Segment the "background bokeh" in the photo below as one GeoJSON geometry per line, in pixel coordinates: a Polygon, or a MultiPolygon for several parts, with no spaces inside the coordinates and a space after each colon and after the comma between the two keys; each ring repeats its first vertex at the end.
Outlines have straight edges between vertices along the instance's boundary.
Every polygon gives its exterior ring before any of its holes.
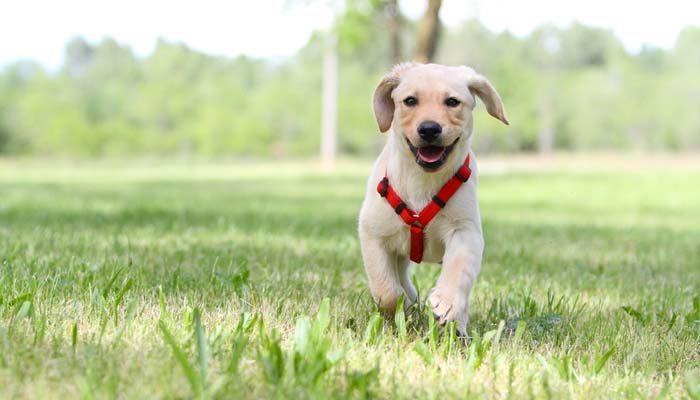
{"type": "MultiPolygon", "coordinates": [[[[30,59],[17,59],[0,65],[0,154],[17,156],[112,157],[155,155],[280,157],[316,156],[320,145],[323,62],[329,35],[337,36],[338,92],[337,148],[340,155],[371,156],[384,144],[371,115],[370,97],[377,80],[395,61],[415,58],[423,15],[407,16],[405,2],[378,0],[346,0],[329,28],[316,30],[301,49],[287,57],[258,57],[243,55],[211,55],[171,39],[159,39],[152,50],[139,55],[126,43],[107,37],[88,40],[78,34],[67,41],[60,65],[48,66],[30,59]]],[[[456,24],[443,25],[435,38],[437,50],[430,58],[439,63],[471,65],[492,81],[504,99],[511,126],[502,127],[479,108],[474,147],[481,153],[613,150],[684,151],[700,150],[700,25],[681,28],[673,46],[628,49],[610,28],[590,26],[576,22],[563,26],[543,25],[523,35],[491,30],[476,19],[467,18],[456,24]]],[[[289,12],[302,13],[316,1],[292,1],[285,4],[289,12]]],[[[262,29],[273,35],[285,35],[273,25],[262,29]]]]}

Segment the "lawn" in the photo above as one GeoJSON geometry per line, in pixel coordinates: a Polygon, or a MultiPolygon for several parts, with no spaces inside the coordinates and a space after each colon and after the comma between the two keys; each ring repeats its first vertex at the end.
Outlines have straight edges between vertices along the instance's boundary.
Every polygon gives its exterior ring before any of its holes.
{"type": "MultiPolygon", "coordinates": [[[[352,161],[327,174],[306,163],[193,164],[169,162],[59,164],[7,161],[0,164],[0,398],[468,398],[700,398],[700,170],[691,168],[625,170],[604,168],[569,173],[549,171],[482,173],[479,193],[486,240],[485,262],[473,293],[468,345],[448,333],[440,338],[427,309],[418,307],[387,322],[378,316],[367,289],[355,228],[369,164],[352,161]]],[[[439,274],[439,265],[426,264],[415,268],[415,282],[423,296],[439,274]]]]}

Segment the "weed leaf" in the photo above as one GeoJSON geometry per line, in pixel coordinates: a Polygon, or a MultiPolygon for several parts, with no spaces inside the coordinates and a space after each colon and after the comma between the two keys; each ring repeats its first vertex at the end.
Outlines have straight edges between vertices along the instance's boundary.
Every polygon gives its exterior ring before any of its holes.
{"type": "Polygon", "coordinates": [[[593,371],[595,375],[599,374],[605,366],[610,358],[613,354],[615,351],[615,347],[612,347],[606,352],[601,356],[597,358],[595,362],[593,371]]]}

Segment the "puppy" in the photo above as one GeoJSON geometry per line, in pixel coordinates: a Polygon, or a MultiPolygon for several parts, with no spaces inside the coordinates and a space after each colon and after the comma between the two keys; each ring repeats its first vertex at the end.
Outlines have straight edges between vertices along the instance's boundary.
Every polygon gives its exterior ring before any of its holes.
{"type": "Polygon", "coordinates": [[[476,96],[481,99],[490,115],[508,125],[501,98],[486,78],[465,66],[452,67],[434,64],[403,63],[398,65],[380,81],[373,95],[373,110],[380,131],[384,133],[390,130],[386,144],[373,167],[359,218],[359,234],[363,259],[371,293],[378,307],[387,314],[393,314],[400,296],[404,296],[406,308],[418,301],[417,291],[410,278],[409,260],[442,263],[442,270],[436,284],[427,295],[435,316],[441,325],[455,321],[459,335],[466,336],[468,319],[470,291],[480,270],[484,245],[477,195],[477,165],[470,146],[473,124],[473,112],[476,96]]]}

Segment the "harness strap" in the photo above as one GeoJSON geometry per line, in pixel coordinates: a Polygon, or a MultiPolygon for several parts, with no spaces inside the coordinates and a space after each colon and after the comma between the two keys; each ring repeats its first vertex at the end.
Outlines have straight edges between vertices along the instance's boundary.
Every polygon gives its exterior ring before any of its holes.
{"type": "Polygon", "coordinates": [[[410,254],[409,256],[411,260],[416,263],[421,263],[423,255],[424,249],[424,227],[412,225],[410,228],[410,254]]]}
{"type": "Polygon", "coordinates": [[[447,203],[460,187],[465,182],[471,177],[471,169],[469,168],[470,158],[468,154],[465,161],[453,177],[451,177],[432,199],[425,208],[418,213],[408,207],[394,190],[390,184],[387,176],[385,175],[378,185],[377,190],[381,197],[385,198],[389,204],[402,219],[405,224],[409,225],[410,239],[410,260],[419,264],[422,260],[424,247],[424,229],[428,224],[447,203]]]}
{"type": "Polygon", "coordinates": [[[416,220],[417,214],[409,208],[406,205],[394,190],[392,186],[388,182],[388,178],[385,176],[380,182],[378,186],[378,191],[381,196],[384,197],[397,214],[401,217],[404,222],[409,225],[413,224],[416,220]]]}

